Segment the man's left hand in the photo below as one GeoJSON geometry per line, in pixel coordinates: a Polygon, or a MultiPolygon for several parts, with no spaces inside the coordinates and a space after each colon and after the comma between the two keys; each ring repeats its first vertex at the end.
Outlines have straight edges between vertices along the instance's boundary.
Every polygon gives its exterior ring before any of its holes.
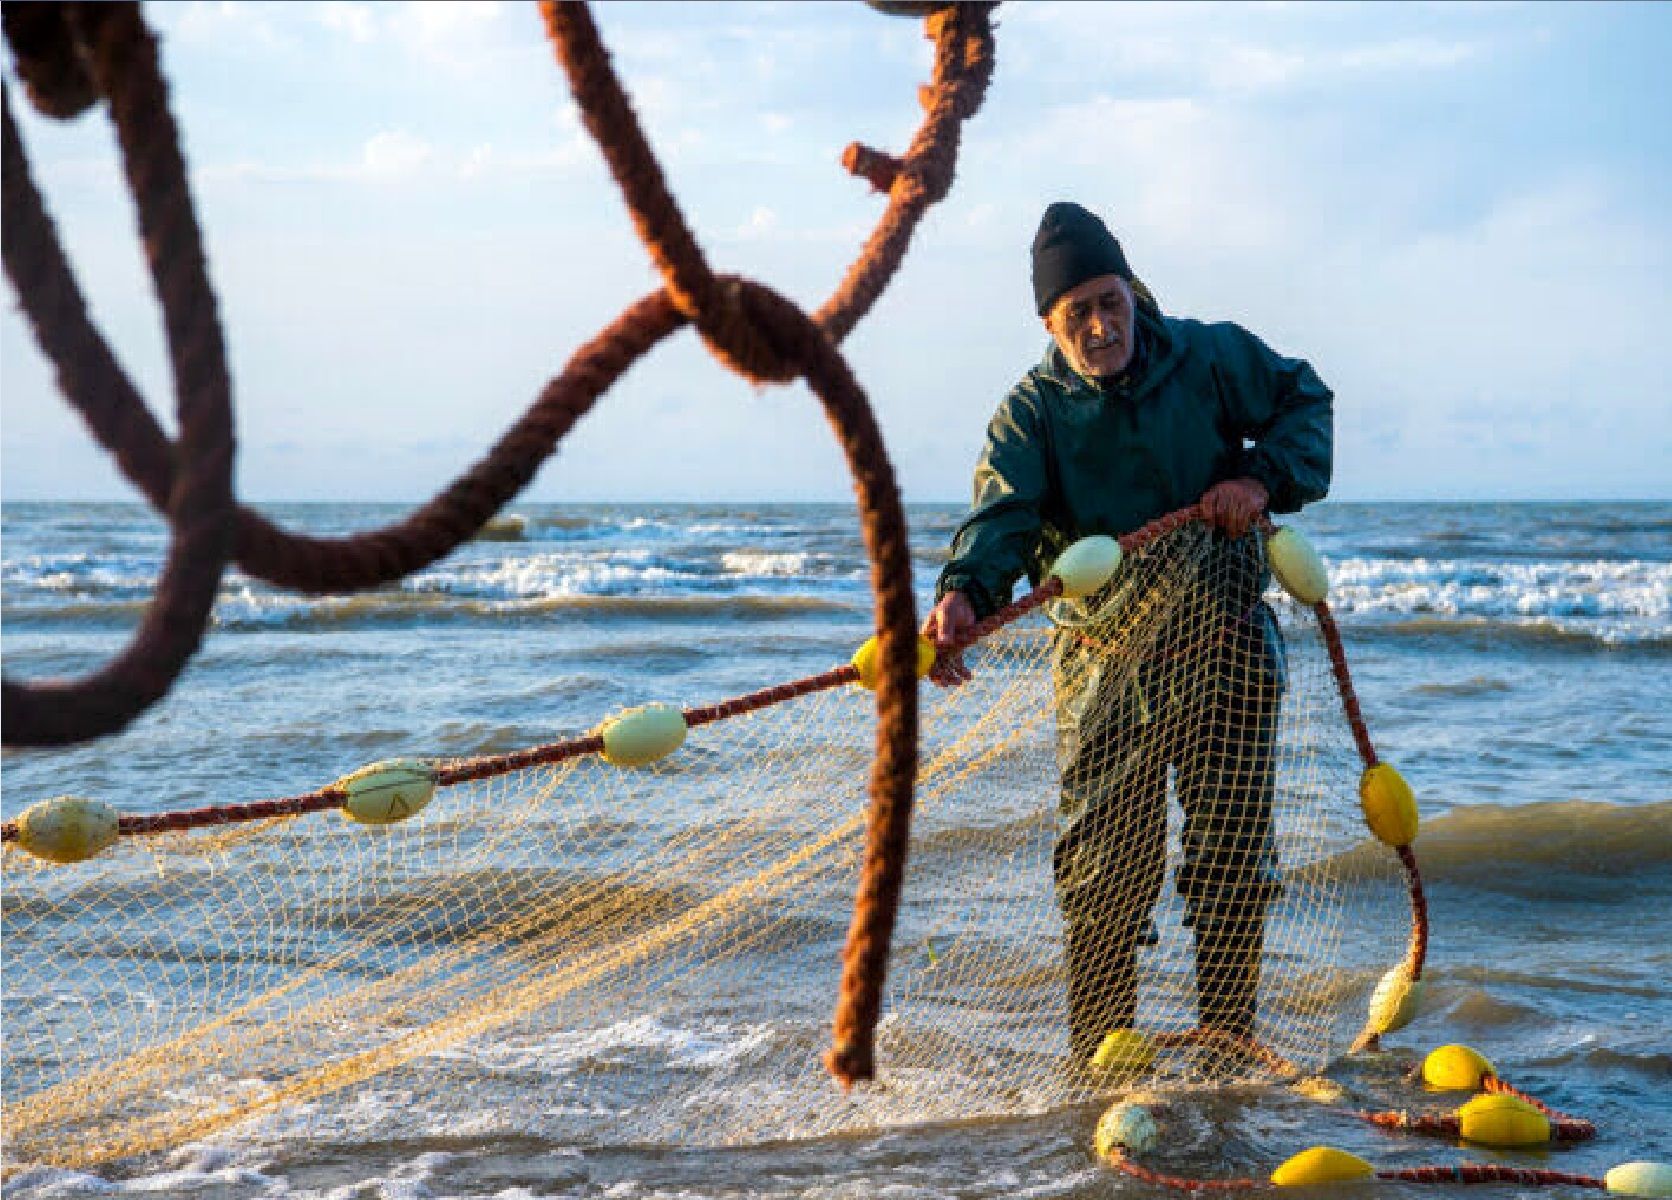
{"type": "Polygon", "coordinates": [[[1266,488],[1257,480],[1245,477],[1219,483],[1205,493],[1200,501],[1203,514],[1208,523],[1223,531],[1231,538],[1241,537],[1256,521],[1267,505],[1269,498],[1266,488]]]}

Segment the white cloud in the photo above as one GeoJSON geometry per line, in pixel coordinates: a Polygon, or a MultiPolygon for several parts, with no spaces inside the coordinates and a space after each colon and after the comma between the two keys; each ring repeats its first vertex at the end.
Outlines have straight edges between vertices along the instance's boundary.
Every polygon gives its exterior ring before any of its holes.
{"type": "Polygon", "coordinates": [[[326,0],[316,9],[319,22],[327,29],[344,35],[354,42],[361,43],[372,42],[379,32],[377,18],[371,5],[363,3],[352,3],[345,0],[326,0]]]}
{"type": "Polygon", "coordinates": [[[415,0],[406,6],[406,19],[402,24],[410,24],[421,42],[436,44],[476,36],[484,27],[499,20],[504,8],[497,0],[415,0]]]}
{"type": "Polygon", "coordinates": [[[1403,38],[1347,49],[1325,60],[1331,67],[1344,72],[1376,72],[1406,70],[1422,71],[1448,69],[1473,60],[1483,55],[1488,49],[1486,43],[1471,41],[1443,41],[1425,38],[1403,38]]]}
{"type": "MultiPolygon", "coordinates": [[[[425,63],[459,74],[479,75],[496,69],[507,47],[503,40],[505,9],[497,0],[411,0],[391,22],[391,28],[412,53],[425,63]]],[[[517,48],[526,52],[536,49],[543,58],[550,55],[538,41],[517,48]]],[[[527,34],[538,35],[538,20],[531,17],[527,34]]]]}
{"type": "MultiPolygon", "coordinates": [[[[386,130],[373,135],[363,143],[358,158],[350,161],[304,163],[300,165],[277,165],[246,159],[203,167],[193,171],[194,179],[208,185],[224,182],[369,182],[386,182],[412,178],[439,164],[441,157],[434,146],[421,137],[404,130],[386,130]]],[[[469,164],[472,156],[466,156],[459,167],[469,164]]]]}
{"type": "Polygon", "coordinates": [[[193,0],[182,6],[154,6],[150,18],[166,31],[188,42],[211,44],[223,49],[239,46],[260,49],[273,49],[285,43],[269,7],[237,0],[193,0]]]}
{"type": "MultiPolygon", "coordinates": [[[[1251,94],[1277,92],[1302,86],[1349,82],[1353,77],[1446,71],[1474,62],[1521,41],[1545,37],[1548,31],[1504,26],[1491,37],[1449,38],[1401,33],[1336,41],[1319,31],[1328,27],[1296,19],[1313,7],[1235,5],[1209,8],[1191,4],[1094,5],[1077,3],[1020,5],[1006,20],[1007,27],[1025,26],[1029,39],[1062,47],[1055,71],[1059,78],[1125,79],[1130,86],[1192,96],[1223,92],[1251,94]]],[[[1050,70],[1050,63],[1029,64],[1050,70]]]]}
{"type": "Polygon", "coordinates": [[[429,164],[435,155],[433,147],[421,138],[402,130],[379,132],[367,141],[362,151],[362,164],[365,175],[374,178],[388,178],[409,176],[417,173],[429,164]]]}
{"type": "Polygon", "coordinates": [[[458,163],[456,173],[459,178],[468,180],[486,177],[518,177],[541,173],[566,171],[592,161],[591,144],[579,138],[571,138],[564,144],[541,150],[502,150],[489,143],[480,144],[466,153],[458,163]]]}
{"type": "Polygon", "coordinates": [[[765,237],[771,234],[777,229],[779,222],[777,214],[769,207],[763,205],[755,207],[748,218],[735,232],[734,236],[743,240],[765,237]]]}

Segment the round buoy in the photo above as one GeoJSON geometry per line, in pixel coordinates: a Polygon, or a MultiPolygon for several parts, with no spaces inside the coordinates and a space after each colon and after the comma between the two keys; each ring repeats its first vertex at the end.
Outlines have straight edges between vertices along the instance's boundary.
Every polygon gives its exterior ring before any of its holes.
{"type": "Polygon", "coordinates": [[[1108,1158],[1115,1150],[1126,1150],[1140,1155],[1152,1149],[1159,1142],[1159,1132],[1156,1122],[1146,1106],[1130,1101],[1121,1101],[1108,1108],[1099,1120],[1094,1136],[1094,1149],[1100,1158],[1108,1158]]]}
{"type": "Polygon", "coordinates": [[[58,864],[70,864],[86,860],[108,848],[119,837],[119,820],[117,810],[103,801],[71,795],[62,795],[38,802],[24,810],[17,819],[17,840],[20,847],[36,857],[58,864]]]}
{"type": "Polygon", "coordinates": [[[1638,1197],[1663,1198],[1672,1197],[1672,1165],[1645,1161],[1637,1161],[1619,1165],[1609,1170],[1603,1179],[1607,1190],[1614,1193],[1638,1197]]]}
{"type": "Polygon", "coordinates": [[[1361,807],[1366,821],[1373,834],[1385,844],[1396,849],[1413,843],[1418,833],[1419,815],[1412,788],[1391,764],[1379,763],[1362,772],[1360,783],[1361,807]]]}
{"type": "Polygon", "coordinates": [[[1371,1031],[1379,1035],[1395,1031],[1406,1026],[1419,1015],[1424,989],[1423,981],[1412,979],[1408,963],[1402,962],[1386,972],[1379,981],[1369,1002],[1369,1022],[1371,1031]]]}
{"type": "Polygon", "coordinates": [[[1470,1047],[1458,1044],[1449,1044],[1436,1048],[1427,1055],[1422,1066],[1422,1077],[1429,1087],[1442,1091],[1479,1090],[1485,1078],[1496,1074],[1493,1064],[1481,1054],[1470,1047]]]}
{"type": "Polygon", "coordinates": [[[1107,1034],[1092,1057],[1091,1066],[1102,1070],[1127,1073],[1145,1070],[1154,1063],[1157,1052],[1156,1046],[1148,1036],[1135,1029],[1116,1029],[1107,1034]]]}
{"type": "Polygon", "coordinates": [[[346,794],[343,811],[351,820],[368,825],[388,825],[407,819],[424,809],[435,795],[435,771],[427,764],[416,760],[398,759],[372,763],[337,781],[346,794]]]}
{"type": "Polygon", "coordinates": [[[1494,1147],[1520,1147],[1545,1144],[1550,1140],[1550,1123],[1547,1116],[1529,1103],[1516,1097],[1502,1094],[1482,1094],[1460,1107],[1457,1113],[1462,1137],[1466,1140],[1494,1147]]]}
{"type": "Polygon", "coordinates": [[[1283,526],[1266,538],[1267,560],[1280,585],[1297,600],[1310,607],[1327,597],[1329,585],[1328,572],[1322,560],[1310,543],[1298,530],[1283,526]]]}
{"type": "MultiPolygon", "coordinates": [[[[850,660],[859,675],[858,683],[868,690],[875,691],[881,680],[880,646],[878,637],[874,635],[860,645],[850,660]]],[[[916,675],[919,679],[926,677],[935,664],[936,650],[934,643],[920,634],[917,639],[916,675]]]]}
{"type": "Polygon", "coordinates": [[[1278,1167],[1270,1176],[1271,1182],[1279,1186],[1306,1186],[1368,1178],[1375,1174],[1375,1168],[1363,1159],[1332,1147],[1316,1146],[1295,1155],[1278,1167]]]}
{"type": "Polygon", "coordinates": [[[1062,595],[1067,598],[1083,598],[1094,594],[1106,584],[1118,568],[1122,559],[1122,550],[1117,540],[1103,534],[1079,539],[1064,550],[1049,569],[1048,576],[1058,579],[1062,585],[1062,595]]]}
{"type": "Polygon", "coordinates": [[[606,721],[600,730],[604,742],[603,757],[614,766],[636,767],[650,764],[670,755],[682,745],[687,733],[687,725],[682,711],[678,708],[663,704],[651,704],[624,710],[606,721]]]}

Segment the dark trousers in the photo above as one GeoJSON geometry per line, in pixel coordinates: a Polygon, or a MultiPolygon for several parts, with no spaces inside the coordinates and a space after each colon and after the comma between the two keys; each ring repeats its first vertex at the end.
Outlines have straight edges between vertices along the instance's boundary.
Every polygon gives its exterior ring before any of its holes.
{"type": "Polygon", "coordinates": [[[1057,899],[1064,921],[1072,1055],[1085,1062],[1109,1030],[1136,1025],[1139,946],[1156,940],[1152,915],[1165,875],[1168,774],[1183,809],[1181,860],[1175,879],[1194,937],[1198,1013],[1202,1027],[1241,1037],[1251,1036],[1255,1020],[1266,907],[1280,889],[1272,827],[1275,746],[1283,670],[1275,622],[1261,601],[1238,613],[1198,596],[1184,601],[1139,653],[1117,653],[1080,632],[1059,631],[1055,657],[1062,818],[1053,857],[1057,899]]]}

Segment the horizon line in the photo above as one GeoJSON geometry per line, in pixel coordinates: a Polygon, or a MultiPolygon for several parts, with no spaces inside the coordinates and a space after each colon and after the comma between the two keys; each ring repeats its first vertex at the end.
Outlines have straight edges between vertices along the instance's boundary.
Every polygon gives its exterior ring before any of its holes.
{"type": "MultiPolygon", "coordinates": [[[[1311,508],[1333,504],[1507,504],[1511,505],[1672,503],[1672,493],[1661,495],[1578,495],[1562,497],[1431,496],[1328,497],[1305,506],[1311,508]]],[[[846,505],[854,503],[853,498],[791,499],[771,496],[702,498],[684,497],[601,497],[541,498],[514,498],[497,510],[504,514],[519,502],[532,505],[767,505],[846,505]]],[[[338,496],[317,497],[236,497],[243,504],[344,504],[421,506],[434,497],[382,498],[338,496]]],[[[0,496],[0,508],[7,504],[120,504],[151,508],[151,504],[141,496],[115,497],[103,496],[30,495],[26,496],[0,496]]],[[[904,506],[969,506],[964,499],[901,499],[904,506]]]]}

